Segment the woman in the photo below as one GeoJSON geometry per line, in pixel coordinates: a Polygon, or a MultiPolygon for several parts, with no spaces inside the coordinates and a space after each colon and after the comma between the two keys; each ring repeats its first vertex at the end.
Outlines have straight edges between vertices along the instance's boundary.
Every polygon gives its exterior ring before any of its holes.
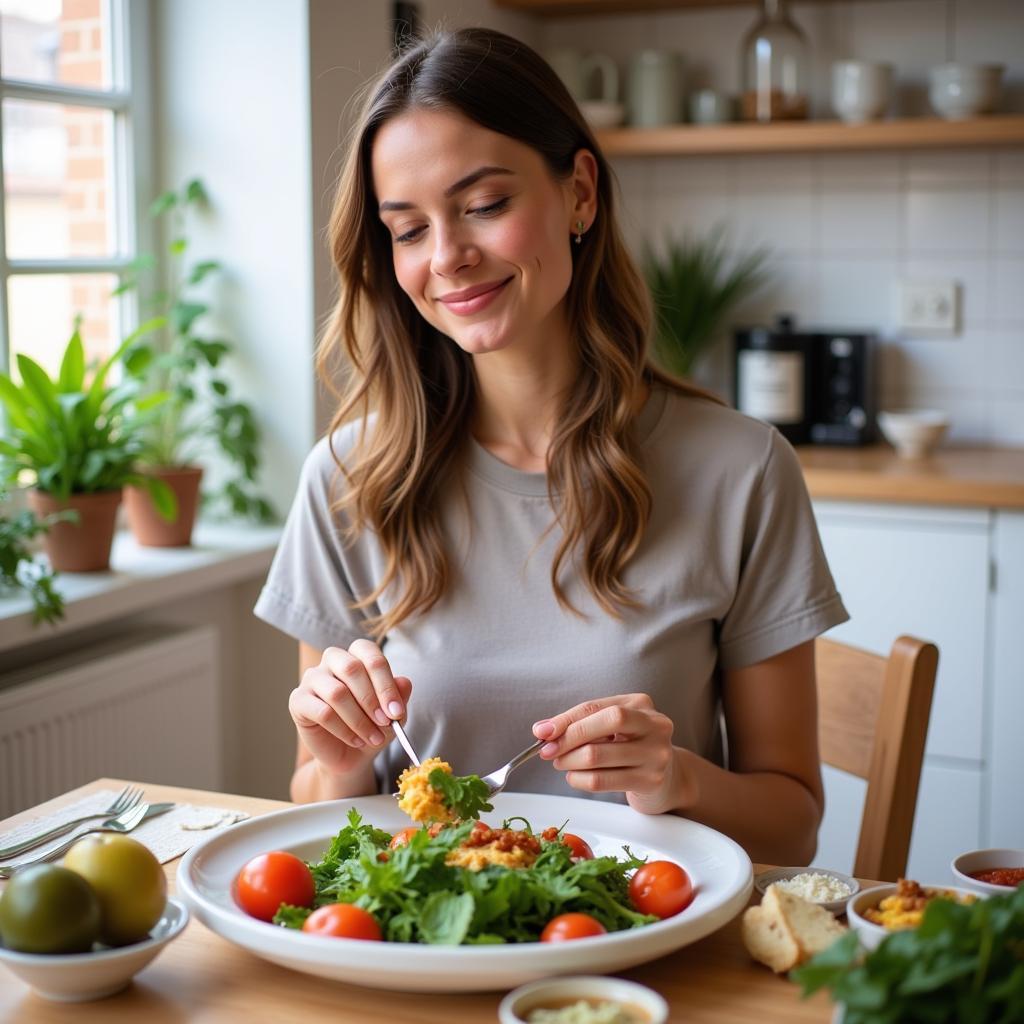
{"type": "Polygon", "coordinates": [[[514,789],[624,800],[643,813],[674,812],[734,836],[756,860],[796,864],[812,858],[823,802],[817,746],[813,637],[847,617],[826,567],[796,457],[777,432],[660,373],[646,359],[651,320],[647,296],[617,228],[610,171],[580,113],[553,71],[528,47],[495,31],[465,29],[433,36],[402,55],[370,89],[338,190],[330,231],[341,296],[318,356],[322,376],[346,357],[350,375],[329,435],[312,452],[256,614],[300,640],[300,680],[288,703],[300,740],[291,796],[304,802],[391,790],[405,763],[389,724],[404,717],[417,750],[449,760],[457,774],[486,773],[540,736],[549,742],[516,774],[514,789]]]}

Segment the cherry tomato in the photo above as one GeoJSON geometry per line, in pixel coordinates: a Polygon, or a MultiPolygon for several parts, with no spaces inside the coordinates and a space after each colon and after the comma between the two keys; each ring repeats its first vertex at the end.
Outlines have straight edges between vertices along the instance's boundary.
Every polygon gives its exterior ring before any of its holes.
{"type": "Polygon", "coordinates": [[[390,849],[396,849],[400,847],[408,845],[411,838],[421,830],[415,826],[411,826],[402,829],[393,836],[389,844],[390,849]]]}
{"type": "Polygon", "coordinates": [[[549,921],[542,932],[540,942],[562,942],[605,934],[606,930],[602,924],[590,915],[583,913],[566,913],[557,916],[549,921]]]}
{"type": "Polygon", "coordinates": [[[237,877],[237,901],[245,912],[261,920],[271,921],[281,903],[304,907],[312,905],[315,893],[314,880],[308,867],[302,860],[287,852],[275,851],[254,857],[242,868],[237,877]]]}
{"type": "Polygon", "coordinates": [[[368,911],[351,904],[340,903],[323,906],[313,912],[303,924],[302,931],[316,935],[378,941],[382,941],[382,932],[376,920],[368,911]]]}
{"type": "Polygon", "coordinates": [[[642,913],[651,914],[663,919],[678,914],[690,904],[694,896],[693,887],[688,875],[679,865],[668,861],[652,861],[638,869],[629,881],[629,897],[635,908],[642,913]]]}
{"type": "Polygon", "coordinates": [[[560,840],[571,849],[573,859],[594,859],[594,854],[592,849],[588,843],[579,836],[571,833],[563,833],[560,840]]]}

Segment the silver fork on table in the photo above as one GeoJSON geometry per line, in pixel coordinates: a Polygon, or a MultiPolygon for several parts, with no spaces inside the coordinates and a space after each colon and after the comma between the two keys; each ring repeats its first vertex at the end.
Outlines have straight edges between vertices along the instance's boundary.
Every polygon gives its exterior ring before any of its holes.
{"type": "Polygon", "coordinates": [[[8,859],[69,832],[76,827],[95,818],[107,818],[119,815],[134,808],[142,801],[143,789],[136,787],[128,786],[120,792],[106,809],[78,817],[53,827],[43,832],[0,849],[0,860],[8,859]]]}
{"type": "Polygon", "coordinates": [[[539,739],[514,757],[504,766],[480,779],[488,786],[488,798],[501,792],[506,788],[510,774],[517,768],[536,754],[548,740],[539,739]]]}
{"type": "Polygon", "coordinates": [[[10,865],[0,866],[0,879],[8,878],[18,871],[33,865],[56,859],[73,846],[79,839],[88,834],[98,832],[109,832],[126,833],[131,831],[147,818],[172,808],[173,804],[151,805],[143,801],[119,815],[75,834],[63,843],[35,858],[10,865]]]}

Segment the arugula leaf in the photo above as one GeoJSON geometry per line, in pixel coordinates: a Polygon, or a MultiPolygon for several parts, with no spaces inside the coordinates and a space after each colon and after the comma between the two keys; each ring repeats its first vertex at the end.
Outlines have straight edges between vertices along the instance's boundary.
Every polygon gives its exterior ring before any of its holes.
{"type": "Polygon", "coordinates": [[[921,924],[915,929],[892,933],[868,954],[861,951],[855,931],[847,934],[803,966],[789,973],[802,987],[804,997],[826,987],[835,1001],[845,1006],[845,1024],[882,1024],[886,1022],[944,1024],[983,1024],[1024,1020],[1024,885],[1010,893],[997,895],[966,905],[947,900],[935,900],[926,907],[921,924]]]}
{"type": "Polygon", "coordinates": [[[300,907],[282,903],[272,919],[272,923],[291,929],[301,930],[305,921],[312,912],[311,908],[300,907]]]}
{"type": "Polygon", "coordinates": [[[420,915],[419,926],[422,942],[438,945],[459,945],[464,940],[474,913],[474,899],[468,892],[457,893],[441,891],[432,893],[426,898],[420,915]]]}
{"type": "Polygon", "coordinates": [[[482,811],[493,811],[493,805],[488,802],[488,786],[477,775],[455,776],[440,768],[435,768],[428,777],[429,784],[442,795],[443,801],[457,819],[464,820],[477,819],[482,811]]]}

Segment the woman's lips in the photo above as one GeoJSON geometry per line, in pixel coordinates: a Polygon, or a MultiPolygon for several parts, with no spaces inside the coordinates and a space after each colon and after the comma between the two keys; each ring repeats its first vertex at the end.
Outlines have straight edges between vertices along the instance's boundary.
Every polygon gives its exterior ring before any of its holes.
{"type": "Polygon", "coordinates": [[[448,310],[460,316],[465,316],[473,314],[485,308],[502,292],[504,288],[513,278],[509,278],[484,287],[484,290],[472,289],[467,289],[462,292],[452,293],[452,296],[464,295],[469,296],[464,298],[446,297],[442,296],[439,300],[443,303],[448,310]]]}

